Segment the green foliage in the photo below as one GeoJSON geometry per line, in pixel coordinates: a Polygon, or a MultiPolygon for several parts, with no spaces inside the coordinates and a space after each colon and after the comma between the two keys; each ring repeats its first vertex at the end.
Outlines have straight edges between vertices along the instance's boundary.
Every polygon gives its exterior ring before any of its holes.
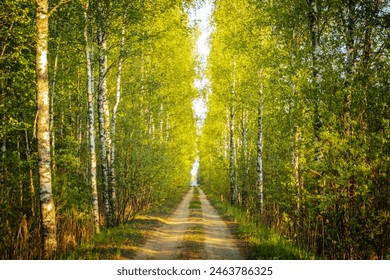
{"type": "Polygon", "coordinates": [[[7,1],[0,3],[0,20],[1,24],[0,29],[0,47],[1,51],[0,62],[0,113],[1,117],[0,136],[1,140],[13,138],[18,134],[22,135],[24,129],[31,129],[35,115],[32,113],[35,97],[34,80],[34,18],[30,1],[7,1]]]}
{"type": "MultiPolygon", "coordinates": [[[[115,97],[117,68],[119,54],[124,58],[121,90],[122,99],[118,109],[116,147],[116,170],[118,219],[123,222],[130,220],[141,210],[168,211],[169,207],[180,199],[183,189],[189,185],[191,165],[195,157],[196,124],[191,104],[197,93],[193,83],[195,76],[195,61],[193,57],[194,35],[188,24],[185,8],[192,1],[163,1],[120,1],[114,5],[108,1],[102,2],[107,24],[109,69],[106,74],[109,92],[109,102],[111,111],[115,97]],[[125,50],[121,54],[119,48],[123,21],[126,26],[125,50]]],[[[1,236],[9,236],[1,241],[0,258],[20,258],[33,259],[39,257],[39,217],[37,181],[37,150],[34,121],[36,117],[34,63],[35,59],[34,28],[36,6],[33,2],[24,0],[12,1],[1,1],[0,22],[0,45],[1,49],[0,68],[0,205],[4,206],[1,214],[0,225],[1,236]],[[26,220],[26,238],[20,241],[20,228],[26,220]]],[[[58,247],[60,254],[83,242],[88,242],[93,232],[90,182],[89,137],[87,127],[87,83],[84,33],[84,12],[87,1],[72,1],[60,6],[51,14],[49,22],[49,73],[52,123],[51,128],[53,193],[57,211],[58,247]]],[[[96,38],[98,16],[96,1],[90,1],[89,6],[89,37],[96,38]]],[[[102,205],[102,191],[100,161],[100,146],[97,144],[99,205],[102,205]]],[[[94,56],[95,71],[94,75],[97,82],[98,59],[94,56]]],[[[123,250],[117,250],[118,258],[126,254],[123,250]]],[[[93,39],[92,43],[97,54],[97,42],[93,39]]]]}
{"type": "Polygon", "coordinates": [[[119,181],[118,190],[122,208],[126,208],[127,201],[140,198],[145,202],[138,202],[147,207],[151,205],[160,205],[165,201],[180,194],[183,186],[189,186],[191,165],[195,156],[195,121],[191,103],[196,94],[193,84],[195,76],[192,52],[193,46],[193,39],[191,31],[187,29],[187,21],[183,14],[182,6],[174,5],[157,16],[154,11],[146,12],[146,18],[141,27],[136,24],[130,26],[130,33],[143,35],[138,41],[129,46],[129,52],[134,54],[130,60],[125,60],[123,78],[123,97],[118,118],[117,142],[118,152],[118,164],[117,169],[119,181]]]}
{"type": "Polygon", "coordinates": [[[256,220],[274,229],[303,248],[308,248],[322,258],[341,259],[379,259],[388,258],[390,246],[389,238],[383,233],[389,228],[388,203],[389,192],[387,176],[389,143],[388,100],[389,84],[382,79],[389,72],[382,67],[388,64],[388,52],[384,50],[389,35],[380,22],[381,15],[388,14],[388,6],[378,2],[357,1],[341,7],[333,1],[312,1],[317,4],[318,14],[314,19],[310,17],[312,7],[303,1],[294,2],[284,1],[253,2],[239,1],[216,1],[213,17],[214,29],[209,60],[209,74],[212,90],[208,98],[209,111],[200,140],[200,167],[201,181],[209,192],[220,200],[227,201],[229,197],[229,172],[228,112],[233,103],[236,112],[235,125],[236,170],[239,192],[245,191],[248,196],[245,201],[240,197],[242,209],[256,220]],[[257,109],[260,105],[263,109],[263,164],[265,209],[260,217],[256,205],[257,194],[256,183],[257,109]],[[313,43],[313,25],[319,32],[315,50],[313,43]],[[352,26],[349,22],[351,13],[355,14],[352,26]],[[353,49],[347,50],[353,41],[353,49]],[[234,96],[230,93],[234,87],[234,96]]]}
{"type": "MultiPolygon", "coordinates": [[[[221,0],[215,2],[211,48],[207,71],[211,93],[207,96],[209,111],[199,140],[200,166],[200,180],[214,196],[223,201],[229,201],[229,109],[235,108],[235,155],[234,170],[237,175],[240,206],[252,218],[242,221],[255,221],[271,227],[290,242],[313,251],[322,258],[343,259],[384,259],[390,256],[389,174],[390,166],[388,83],[389,69],[387,20],[389,8],[385,1],[353,1],[341,7],[336,1],[315,1],[318,5],[317,25],[319,38],[317,48],[313,49],[311,6],[304,1],[257,1],[221,0]],[[259,217],[256,203],[257,111],[260,104],[263,109],[263,133],[264,213],[259,217]]],[[[197,74],[193,51],[196,31],[188,27],[187,8],[202,1],[140,1],[103,1],[107,24],[109,70],[106,74],[109,92],[110,111],[114,105],[118,57],[124,57],[121,89],[122,97],[118,111],[116,145],[116,170],[118,217],[121,222],[131,220],[137,212],[147,209],[167,210],[165,202],[176,202],[190,181],[190,171],[196,152],[196,122],[191,105],[197,94],[193,84],[197,74]],[[123,21],[126,28],[125,51],[120,53],[120,35],[123,21]]],[[[33,259],[39,257],[40,223],[38,200],[35,75],[35,5],[31,0],[3,0],[0,5],[0,234],[0,259],[33,259]]],[[[66,251],[92,237],[89,151],[88,150],[86,80],[83,1],[71,1],[50,15],[49,74],[53,122],[51,126],[53,192],[57,210],[59,250],[66,251]]],[[[279,250],[289,246],[264,229],[259,233],[249,225],[247,234],[270,240],[269,246],[265,244],[259,256],[286,258],[303,257],[291,249],[279,250]]],[[[98,14],[95,0],[90,2],[89,18],[91,38],[96,38],[98,14]]],[[[101,171],[98,167],[99,200],[101,205],[101,171]]],[[[119,258],[127,254],[117,247],[114,253],[119,258]]],[[[94,56],[96,79],[98,61],[94,56]]]]}

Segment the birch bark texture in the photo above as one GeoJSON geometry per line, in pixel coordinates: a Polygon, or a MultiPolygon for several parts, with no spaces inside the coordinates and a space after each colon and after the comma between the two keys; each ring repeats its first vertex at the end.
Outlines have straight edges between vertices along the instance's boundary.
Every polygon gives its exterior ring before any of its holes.
{"type": "Polygon", "coordinates": [[[115,213],[116,205],[116,183],[115,160],[115,145],[116,127],[116,123],[117,113],[121,97],[121,82],[122,72],[124,57],[124,50],[126,27],[126,15],[125,13],[122,23],[121,35],[120,50],[120,54],[118,63],[116,83],[116,96],[115,103],[113,109],[112,115],[111,130],[111,161],[110,165],[111,169],[110,176],[111,182],[111,206],[113,214],[113,220],[116,224],[116,217],[115,213]]]}
{"type": "Polygon", "coordinates": [[[241,194],[241,206],[245,208],[247,198],[248,198],[248,185],[247,181],[249,169],[248,166],[248,150],[247,152],[248,146],[248,121],[246,109],[242,108],[241,127],[241,139],[242,137],[241,156],[242,160],[241,161],[242,168],[241,169],[242,173],[241,194]]]}
{"type": "Polygon", "coordinates": [[[57,243],[56,237],[57,233],[56,224],[56,215],[52,192],[52,188],[50,132],[50,107],[48,69],[48,38],[49,34],[48,17],[48,0],[37,0],[37,4],[36,25],[37,29],[36,56],[37,99],[37,139],[38,141],[39,191],[41,219],[42,255],[43,259],[49,259],[56,255],[57,243]]]}
{"type": "Polygon", "coordinates": [[[257,192],[257,203],[259,214],[262,215],[264,208],[264,198],[263,200],[264,194],[263,172],[263,106],[261,103],[258,107],[258,114],[257,119],[258,125],[257,140],[257,178],[256,182],[257,192]]]}
{"type": "Polygon", "coordinates": [[[89,146],[89,154],[90,170],[89,177],[92,195],[92,209],[94,228],[95,233],[100,233],[99,207],[98,201],[97,178],[97,171],[96,148],[95,116],[94,88],[94,61],[93,63],[94,52],[93,45],[90,38],[89,33],[88,6],[84,10],[85,25],[84,32],[85,43],[86,59],[87,81],[88,115],[89,146]]]}
{"type": "Polygon", "coordinates": [[[99,64],[98,98],[98,117],[100,134],[101,150],[101,162],[103,182],[103,200],[105,211],[106,225],[111,226],[113,222],[111,203],[111,192],[109,174],[110,176],[110,155],[111,139],[109,134],[110,132],[110,122],[108,101],[107,76],[108,67],[107,54],[107,23],[104,3],[100,2],[98,4],[98,12],[99,16],[98,23],[98,30],[99,64]]]}
{"type": "Polygon", "coordinates": [[[230,141],[229,167],[230,187],[231,205],[236,205],[238,198],[238,191],[236,175],[236,168],[235,166],[236,162],[235,153],[236,155],[235,144],[235,107],[234,102],[236,86],[236,63],[234,60],[233,65],[233,79],[231,93],[230,109],[229,128],[229,143],[230,141]]]}
{"type": "Polygon", "coordinates": [[[237,203],[237,194],[238,196],[236,179],[235,164],[235,151],[234,132],[235,125],[234,124],[235,114],[234,105],[232,105],[230,109],[230,113],[229,126],[230,124],[229,133],[230,151],[229,158],[229,167],[230,187],[231,201],[231,205],[236,205],[237,203]]]}

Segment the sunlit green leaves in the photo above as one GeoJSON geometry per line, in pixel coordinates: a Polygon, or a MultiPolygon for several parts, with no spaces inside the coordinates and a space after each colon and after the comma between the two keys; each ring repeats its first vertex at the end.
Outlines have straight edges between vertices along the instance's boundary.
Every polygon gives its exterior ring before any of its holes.
{"type": "MultiPolygon", "coordinates": [[[[209,97],[209,111],[201,139],[201,173],[205,183],[214,194],[226,196],[228,192],[228,110],[232,102],[241,113],[235,120],[236,125],[247,129],[248,162],[237,160],[237,170],[249,170],[247,179],[251,184],[251,196],[255,195],[254,188],[256,145],[256,110],[259,105],[263,106],[264,149],[263,158],[265,198],[269,213],[265,219],[285,232],[285,227],[279,224],[287,214],[290,225],[294,230],[288,234],[298,242],[307,245],[324,257],[337,258],[384,258],[390,240],[382,235],[381,231],[389,226],[390,220],[384,218],[376,225],[378,211],[388,206],[388,188],[383,171],[389,166],[388,147],[389,124],[388,117],[388,83],[384,78],[388,73],[388,53],[385,49],[389,35],[381,24],[381,15],[388,14],[388,5],[378,1],[351,1],[342,6],[334,1],[315,1],[318,14],[311,19],[312,1],[221,1],[215,1],[215,11],[213,17],[214,28],[208,73],[210,78],[212,91],[209,97]],[[315,24],[318,30],[315,46],[311,24],[315,24]],[[319,128],[314,124],[319,115],[322,122],[319,128]],[[230,94],[235,76],[234,95],[230,94]],[[381,235],[381,241],[372,237],[381,235]],[[352,99],[349,104],[346,97],[352,99]]],[[[236,133],[237,157],[243,158],[242,149],[245,129],[239,129],[236,133]]]]}

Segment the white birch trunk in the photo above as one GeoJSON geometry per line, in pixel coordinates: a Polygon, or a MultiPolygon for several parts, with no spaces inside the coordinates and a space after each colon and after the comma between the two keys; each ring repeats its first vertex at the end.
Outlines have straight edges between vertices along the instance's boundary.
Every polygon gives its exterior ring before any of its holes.
{"type": "Polygon", "coordinates": [[[236,181],[235,162],[235,153],[234,132],[235,127],[234,123],[235,115],[235,110],[233,105],[232,104],[230,111],[230,126],[229,130],[230,134],[229,138],[230,142],[229,158],[229,171],[230,185],[231,205],[236,205],[237,203],[237,185],[236,181]]]}
{"type": "Polygon", "coordinates": [[[169,116],[167,113],[166,117],[165,128],[165,141],[168,142],[170,138],[170,127],[169,120],[169,116]]]}
{"type": "Polygon", "coordinates": [[[48,16],[48,0],[37,0],[37,20],[36,24],[37,28],[36,63],[37,89],[37,108],[38,112],[37,121],[37,137],[38,143],[39,187],[42,230],[42,248],[43,252],[42,257],[48,259],[54,257],[57,249],[57,245],[56,234],[57,236],[55,207],[52,194],[51,160],[50,141],[50,108],[49,91],[48,68],[48,16]]]}
{"type": "Polygon", "coordinates": [[[301,136],[300,129],[297,127],[295,127],[294,132],[293,149],[292,156],[293,172],[294,182],[297,193],[297,198],[296,202],[298,217],[298,221],[299,221],[301,205],[302,195],[301,191],[301,187],[299,179],[299,144],[301,136]]]}
{"type": "Polygon", "coordinates": [[[160,117],[159,115],[160,119],[159,122],[160,138],[160,143],[163,143],[164,139],[164,107],[162,102],[161,101],[160,108],[160,117]]]}
{"type": "Polygon", "coordinates": [[[242,110],[241,130],[242,136],[242,179],[241,198],[241,202],[242,206],[245,206],[248,194],[247,178],[248,174],[247,150],[247,136],[248,132],[247,123],[247,115],[244,108],[242,110]]]}
{"type": "Polygon", "coordinates": [[[55,159],[55,138],[54,117],[54,103],[55,89],[57,76],[58,64],[59,43],[58,41],[57,44],[56,53],[54,61],[53,77],[51,82],[50,103],[50,123],[51,143],[52,163],[52,175],[54,179],[55,177],[56,164],[55,159]]]}
{"type": "Polygon", "coordinates": [[[116,126],[116,122],[117,112],[121,97],[121,83],[122,69],[124,57],[125,32],[126,31],[125,24],[126,19],[126,15],[124,15],[122,26],[121,36],[120,53],[117,72],[116,89],[116,100],[113,109],[111,127],[111,138],[112,142],[111,149],[111,164],[110,168],[111,172],[110,176],[111,180],[111,187],[112,191],[111,196],[111,209],[113,213],[113,221],[117,222],[116,221],[115,211],[116,207],[116,185],[115,162],[115,146],[116,126]]]}
{"type": "Polygon", "coordinates": [[[107,53],[107,43],[106,24],[105,20],[104,9],[101,2],[99,2],[98,7],[99,11],[98,34],[99,58],[99,72],[98,95],[98,113],[101,148],[101,162],[103,182],[103,197],[105,210],[106,222],[107,226],[112,226],[112,213],[110,205],[111,196],[109,174],[110,152],[109,152],[111,143],[109,133],[109,121],[110,123],[107,95],[107,88],[106,75],[108,70],[107,53]]]}
{"type": "Polygon", "coordinates": [[[230,132],[229,139],[230,146],[229,155],[229,167],[230,187],[231,205],[237,205],[238,193],[235,166],[235,140],[234,136],[235,124],[235,112],[234,101],[236,82],[236,64],[234,60],[233,65],[233,81],[231,93],[231,97],[229,125],[229,134],[230,132]]]}
{"type": "Polygon", "coordinates": [[[96,149],[95,145],[96,141],[95,123],[94,84],[94,69],[93,58],[94,54],[93,45],[90,40],[88,33],[89,24],[88,19],[88,15],[87,11],[84,12],[85,24],[84,33],[85,43],[87,75],[87,84],[88,112],[88,134],[89,138],[90,170],[89,175],[91,187],[92,197],[92,210],[94,226],[95,233],[100,233],[99,208],[98,201],[97,178],[97,172],[96,149]]]}
{"type": "Polygon", "coordinates": [[[262,124],[263,112],[263,105],[261,104],[258,108],[257,125],[258,123],[257,144],[257,178],[256,182],[257,192],[257,203],[258,209],[260,216],[263,212],[264,208],[264,195],[263,174],[263,128],[262,124]]]}

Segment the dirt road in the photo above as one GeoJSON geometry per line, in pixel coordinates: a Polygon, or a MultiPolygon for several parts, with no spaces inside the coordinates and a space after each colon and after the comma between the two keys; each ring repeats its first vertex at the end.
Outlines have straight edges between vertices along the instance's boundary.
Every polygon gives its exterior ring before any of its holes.
{"type": "MultiPolygon", "coordinates": [[[[133,259],[140,260],[172,260],[179,259],[184,254],[183,250],[189,250],[183,244],[183,240],[187,230],[194,225],[194,221],[190,217],[189,205],[193,195],[194,188],[191,188],[185,196],[180,204],[163,226],[153,231],[144,246],[139,250],[133,259]]],[[[202,259],[218,260],[237,260],[244,259],[240,251],[237,246],[237,242],[230,232],[226,224],[218,214],[214,207],[210,204],[202,190],[199,190],[199,199],[201,202],[202,218],[197,220],[196,223],[202,223],[204,230],[204,236],[202,252],[200,253],[202,259]]]]}

